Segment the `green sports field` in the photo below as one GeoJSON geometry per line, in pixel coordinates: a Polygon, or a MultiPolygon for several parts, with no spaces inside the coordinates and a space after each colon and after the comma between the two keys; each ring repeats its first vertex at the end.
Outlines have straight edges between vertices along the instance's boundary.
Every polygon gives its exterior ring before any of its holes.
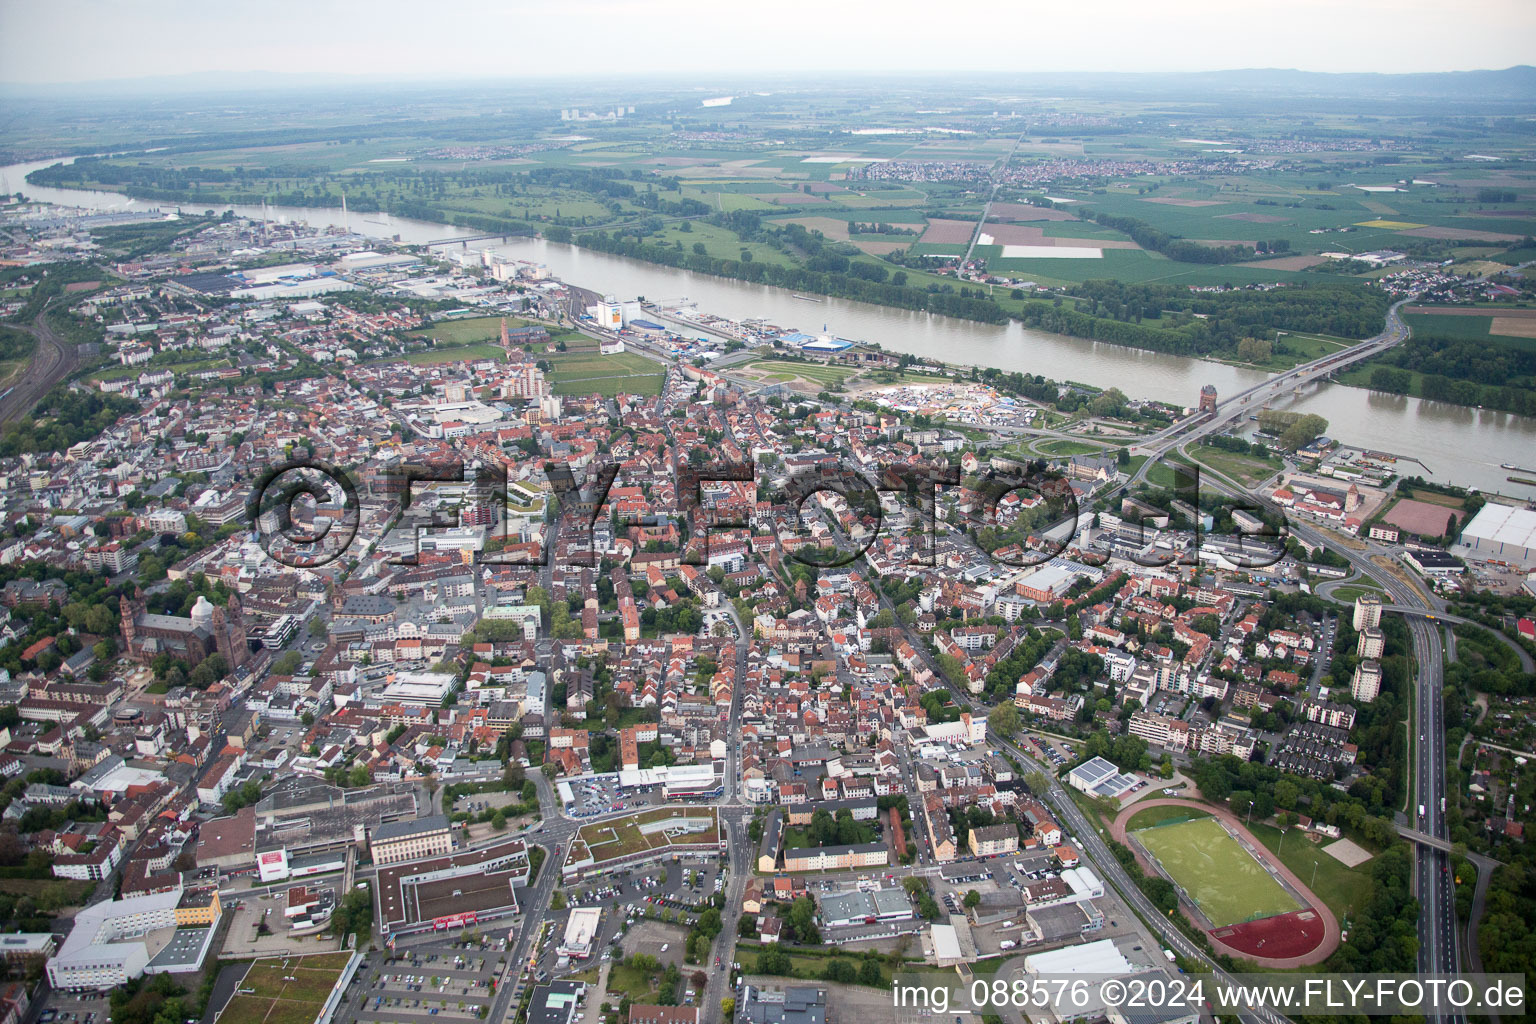
{"type": "Polygon", "coordinates": [[[1164,870],[1193,900],[1215,928],[1296,910],[1300,907],[1284,888],[1212,818],[1200,818],[1146,829],[1133,833],[1138,841],[1160,862],[1164,870]]]}

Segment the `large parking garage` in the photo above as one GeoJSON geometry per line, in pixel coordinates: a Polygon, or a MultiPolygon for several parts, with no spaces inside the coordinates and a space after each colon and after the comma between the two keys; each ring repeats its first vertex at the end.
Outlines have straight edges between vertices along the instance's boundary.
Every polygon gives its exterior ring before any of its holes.
{"type": "Polygon", "coordinates": [[[336,1017],[337,1024],[446,1024],[451,1021],[479,1020],[489,1012],[495,997],[495,986],[508,954],[505,930],[496,929],[398,946],[393,956],[370,961],[348,993],[348,999],[336,1017]]]}

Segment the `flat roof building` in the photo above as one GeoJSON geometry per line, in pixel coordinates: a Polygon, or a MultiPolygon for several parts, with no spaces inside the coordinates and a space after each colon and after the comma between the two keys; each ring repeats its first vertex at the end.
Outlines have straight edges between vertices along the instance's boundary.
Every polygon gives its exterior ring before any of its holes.
{"type": "Polygon", "coordinates": [[[117,900],[106,900],[83,908],[74,918],[74,926],[46,968],[50,983],[56,989],[71,991],[98,991],[118,987],[146,973],[184,973],[197,970],[205,957],[221,913],[216,887],[183,890],[180,886],[173,890],[117,900]]]}
{"type": "Polygon", "coordinates": [[[829,928],[878,921],[911,919],[914,915],[910,900],[903,889],[879,889],[870,891],[861,890],[824,896],[820,899],[822,920],[829,928]]]}
{"type": "Polygon", "coordinates": [[[526,1019],[529,1024],[572,1024],[586,987],[583,982],[555,981],[548,984],[535,987],[532,992],[526,1019]]]}
{"type": "Polygon", "coordinates": [[[420,818],[386,823],[376,826],[370,834],[370,846],[374,862],[383,865],[451,853],[453,846],[450,825],[446,815],[438,814],[420,818]]]}
{"type": "Polygon", "coordinates": [[[1102,757],[1096,756],[1069,771],[1068,781],[1075,788],[1091,796],[1105,795],[1117,798],[1132,789],[1139,781],[1135,776],[1121,773],[1117,766],[1102,757]]]}
{"type": "Polygon", "coordinates": [[[1485,560],[1494,559],[1525,567],[1536,566],[1536,511],[1489,502],[1477,514],[1462,530],[1461,543],[1471,557],[1485,560]]]}
{"type": "Polygon", "coordinates": [[[601,920],[601,909],[595,908],[578,908],[571,910],[558,953],[569,957],[583,959],[590,957],[593,943],[601,920]]]}

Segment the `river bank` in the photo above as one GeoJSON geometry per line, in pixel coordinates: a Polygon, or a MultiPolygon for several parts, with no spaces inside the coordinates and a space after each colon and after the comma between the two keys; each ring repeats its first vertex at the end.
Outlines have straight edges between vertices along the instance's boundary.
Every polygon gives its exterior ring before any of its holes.
{"type": "MultiPolygon", "coordinates": [[[[1269,372],[1202,359],[1147,351],[1030,329],[1018,323],[986,324],[832,297],[815,304],[796,299],[791,291],[659,266],[539,238],[516,238],[503,242],[464,241],[465,246],[500,248],[517,257],[545,264],[555,276],[599,293],[625,297],[643,296],[660,305],[692,300],[702,309],[736,320],[756,319],[880,345],[885,350],[948,363],[992,367],[1121,390],[1128,395],[1187,406],[1196,404],[1202,385],[1213,385],[1220,394],[1234,394],[1270,378],[1269,372]]],[[[1518,462],[1536,446],[1536,419],[1323,383],[1290,392],[1274,408],[1317,413],[1330,421],[1330,434],[1356,446],[1412,454],[1424,462],[1432,479],[1530,498],[1536,490],[1508,482],[1500,462],[1518,462]]],[[[408,218],[392,218],[384,225],[333,208],[266,207],[267,217],[349,228],[362,234],[412,245],[472,236],[481,232],[408,218]]],[[[156,208],[114,193],[65,190],[26,185],[29,199],[100,210],[156,208]]],[[[31,170],[55,161],[0,167],[0,174],[17,189],[31,170]]],[[[231,207],[238,216],[262,217],[262,207],[231,207]]]]}

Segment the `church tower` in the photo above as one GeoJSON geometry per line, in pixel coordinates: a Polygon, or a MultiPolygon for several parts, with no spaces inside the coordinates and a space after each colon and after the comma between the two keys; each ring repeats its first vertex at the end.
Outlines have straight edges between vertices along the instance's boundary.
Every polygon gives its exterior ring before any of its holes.
{"type": "Polygon", "coordinates": [[[122,631],[128,656],[135,659],[139,658],[137,629],[138,619],[146,610],[147,604],[141,588],[136,586],[132,598],[125,597],[120,600],[120,611],[122,631]]]}
{"type": "Polygon", "coordinates": [[[217,653],[223,656],[230,672],[242,666],[249,660],[250,653],[241,609],[235,596],[231,593],[226,608],[213,608],[213,632],[217,653]]]}

